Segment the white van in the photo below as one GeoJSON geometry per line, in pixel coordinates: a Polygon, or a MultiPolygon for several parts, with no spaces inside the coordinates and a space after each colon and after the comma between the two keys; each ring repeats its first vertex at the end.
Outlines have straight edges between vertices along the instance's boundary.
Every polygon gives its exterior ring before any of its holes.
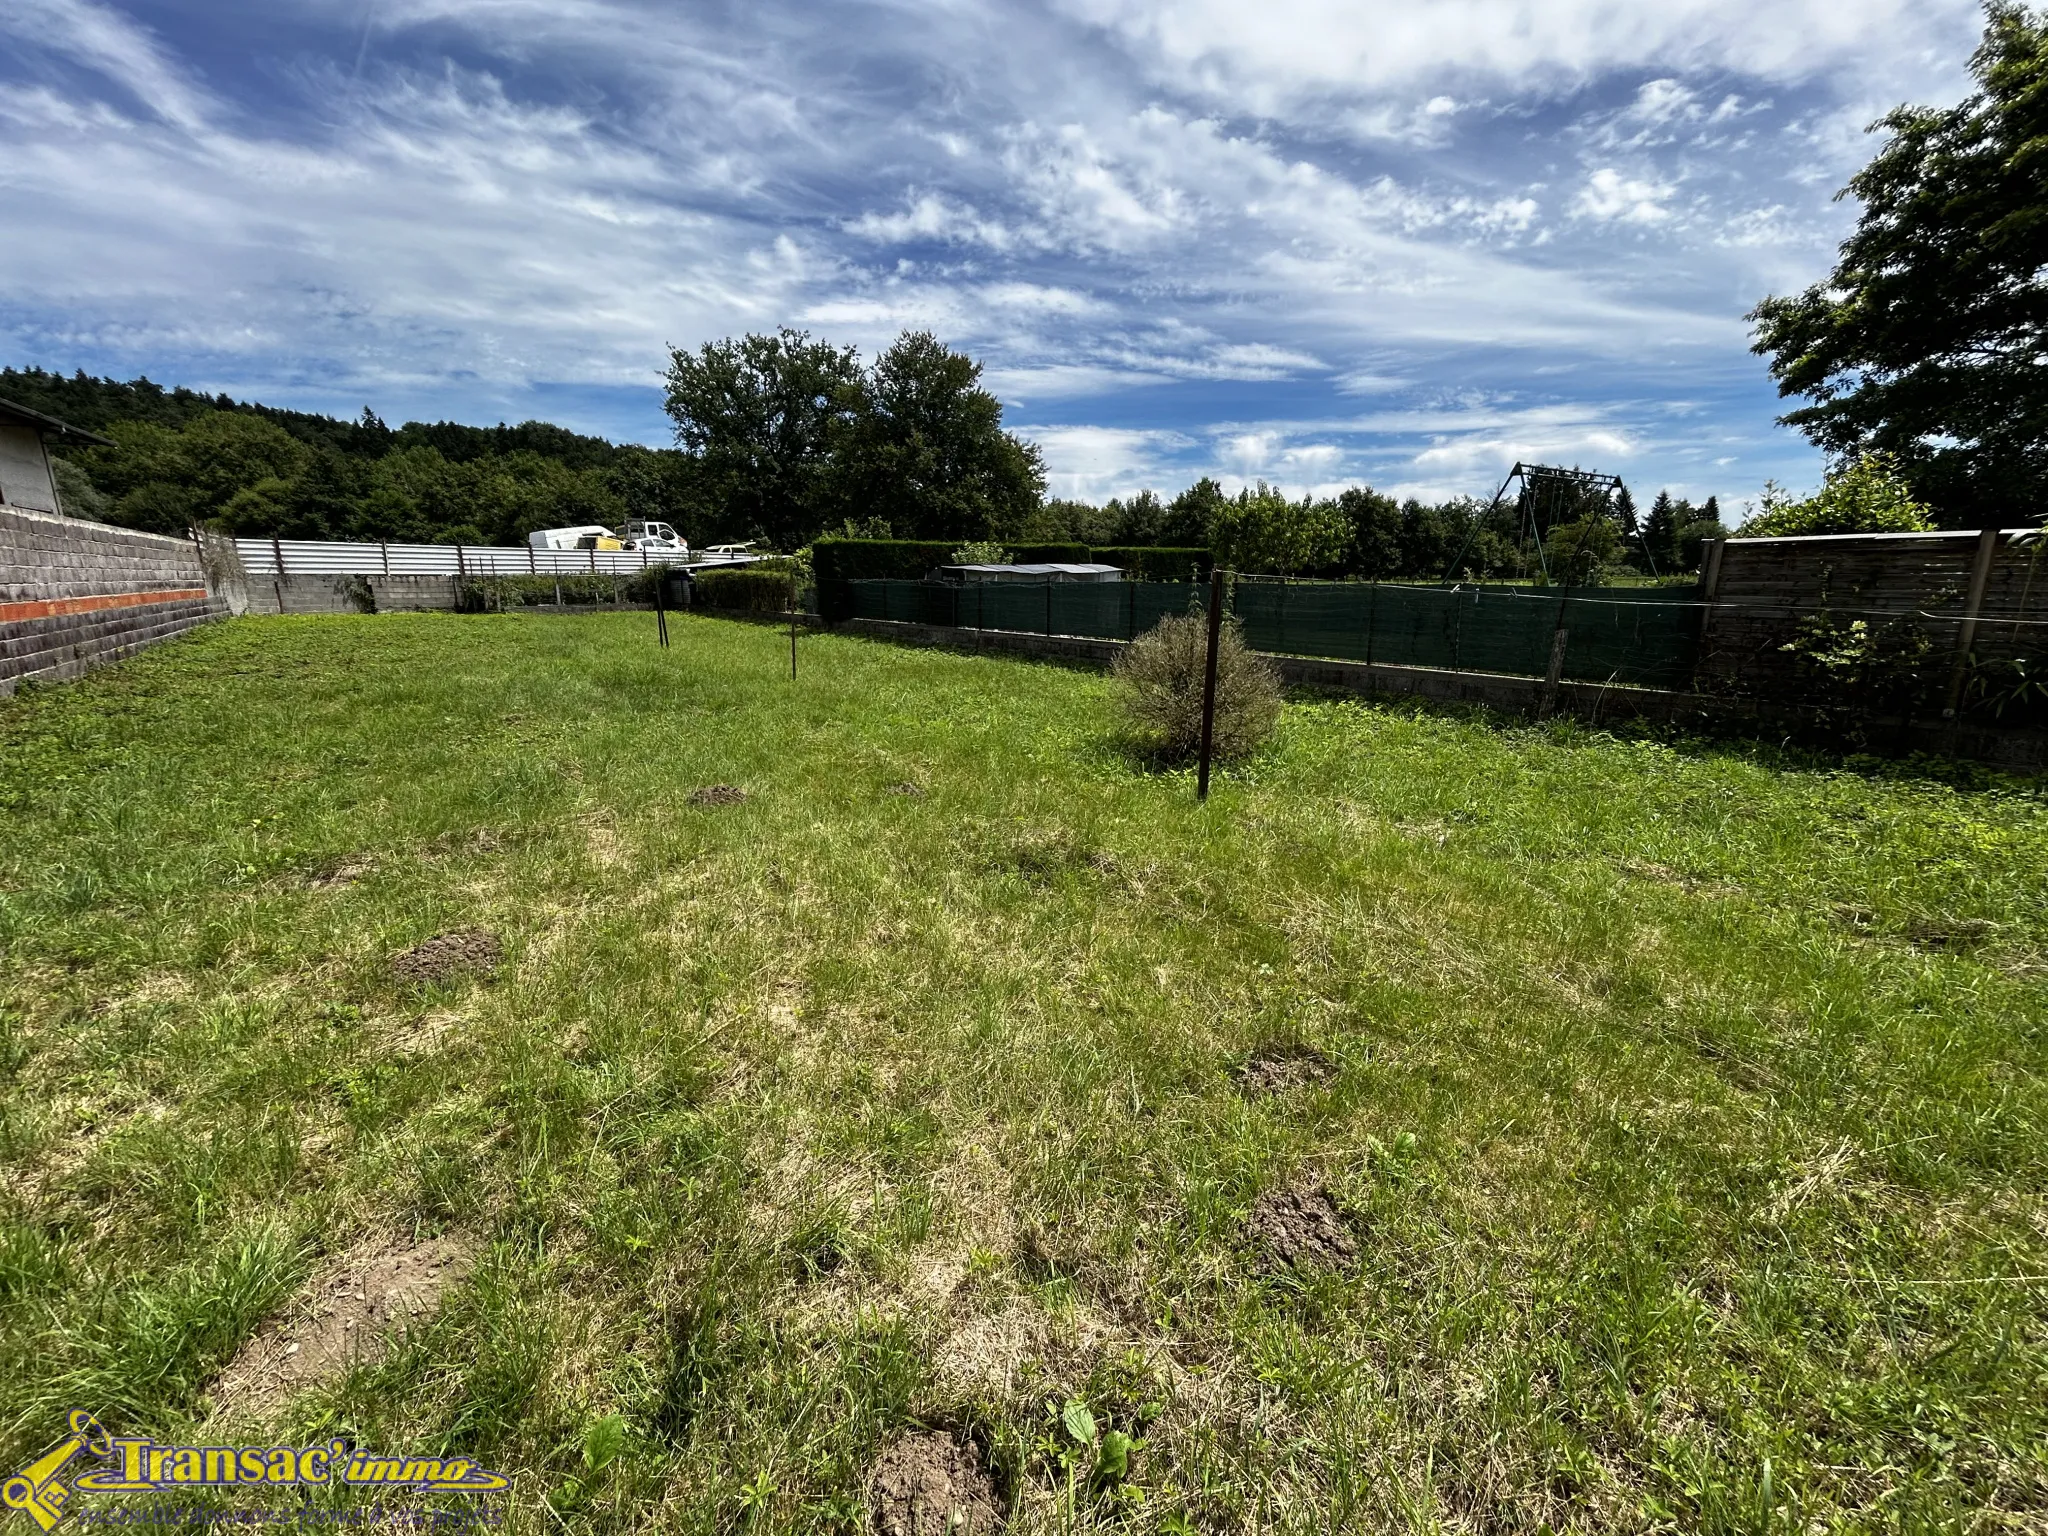
{"type": "Polygon", "coordinates": [[[610,528],[597,525],[582,526],[534,531],[528,535],[529,546],[536,550],[560,550],[565,551],[597,546],[580,542],[586,538],[597,537],[614,538],[610,528]]]}

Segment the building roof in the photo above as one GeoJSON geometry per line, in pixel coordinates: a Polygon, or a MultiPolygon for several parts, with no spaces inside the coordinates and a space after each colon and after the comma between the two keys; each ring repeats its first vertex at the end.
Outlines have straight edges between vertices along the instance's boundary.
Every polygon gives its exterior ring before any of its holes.
{"type": "Polygon", "coordinates": [[[948,565],[942,568],[950,572],[1035,576],[1066,575],[1070,576],[1120,574],[1121,568],[1114,565],[1086,563],[1033,563],[1029,564],[970,564],[948,565]]]}
{"type": "Polygon", "coordinates": [[[101,446],[115,446],[109,439],[73,426],[34,410],[0,399],[0,421],[9,421],[34,427],[45,434],[57,436],[72,441],[101,446]]]}

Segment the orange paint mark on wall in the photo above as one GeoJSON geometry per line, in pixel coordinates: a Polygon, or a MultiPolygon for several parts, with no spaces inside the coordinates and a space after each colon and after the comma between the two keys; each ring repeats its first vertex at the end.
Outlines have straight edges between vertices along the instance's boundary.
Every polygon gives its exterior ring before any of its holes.
{"type": "Polygon", "coordinates": [[[203,599],[208,595],[204,587],[92,596],[79,598],[23,601],[0,604],[0,624],[171,602],[203,599]]]}

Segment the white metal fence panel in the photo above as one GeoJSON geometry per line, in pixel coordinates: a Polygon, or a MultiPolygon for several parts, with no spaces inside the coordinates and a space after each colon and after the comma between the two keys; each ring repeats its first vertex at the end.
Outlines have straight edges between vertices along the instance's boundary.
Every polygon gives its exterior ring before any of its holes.
{"type": "Polygon", "coordinates": [[[664,564],[688,564],[694,569],[751,564],[754,557],[685,555],[663,551],[536,550],[531,548],[318,541],[240,538],[235,543],[248,574],[262,577],[344,575],[431,576],[557,574],[630,574],[664,564]]]}

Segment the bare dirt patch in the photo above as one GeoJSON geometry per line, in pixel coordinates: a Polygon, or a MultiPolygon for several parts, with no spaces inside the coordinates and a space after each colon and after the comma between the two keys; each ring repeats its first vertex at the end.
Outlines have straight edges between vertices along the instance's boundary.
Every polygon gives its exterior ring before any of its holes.
{"type": "Polygon", "coordinates": [[[350,856],[333,861],[317,869],[308,876],[308,884],[315,888],[343,888],[354,884],[375,872],[376,862],[366,856],[350,856]]]}
{"type": "Polygon", "coordinates": [[[467,1239],[446,1236],[400,1247],[386,1246],[344,1261],[317,1280],[283,1315],[263,1325],[244,1345],[215,1384],[213,1396],[224,1414],[267,1417],[303,1388],[340,1376],[358,1364],[372,1364],[388,1355],[397,1337],[435,1310],[446,1290],[467,1276],[474,1265],[474,1251],[467,1239]]]}
{"type": "Polygon", "coordinates": [[[744,789],[729,784],[716,784],[697,788],[688,795],[689,803],[696,806],[712,807],[733,805],[745,802],[749,797],[744,789]]]}
{"type": "Polygon", "coordinates": [[[1273,1042],[1257,1047],[1234,1074],[1236,1083],[1244,1092],[1254,1095],[1278,1094],[1318,1085],[1328,1081],[1335,1075],[1336,1067],[1320,1050],[1304,1044],[1273,1042]]]}
{"type": "Polygon", "coordinates": [[[1357,1259],[1357,1244],[1344,1218],[1327,1192],[1318,1185],[1307,1184],[1265,1193],[1254,1202],[1245,1222],[1246,1237],[1269,1272],[1285,1267],[1304,1273],[1342,1268],[1357,1259]]]}
{"type": "Polygon", "coordinates": [[[496,936],[482,929],[466,928],[439,935],[393,958],[391,968],[393,976],[401,982],[434,983],[473,973],[486,973],[496,968],[503,958],[503,945],[496,936]]]}
{"type": "Polygon", "coordinates": [[[1000,1530],[1003,1520],[995,1482],[972,1447],[939,1430],[903,1433],[884,1448],[876,1463],[870,1486],[872,1529],[884,1536],[978,1536],[1000,1530]]]}

